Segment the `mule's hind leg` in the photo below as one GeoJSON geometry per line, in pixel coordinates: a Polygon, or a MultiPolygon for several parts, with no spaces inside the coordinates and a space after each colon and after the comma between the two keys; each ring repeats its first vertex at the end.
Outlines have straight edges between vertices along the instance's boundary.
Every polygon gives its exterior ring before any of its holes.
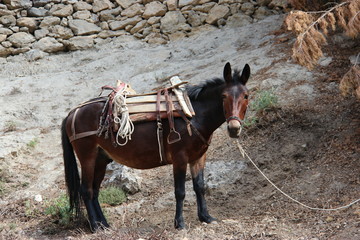
{"type": "Polygon", "coordinates": [[[106,166],[112,161],[101,148],[99,151],[96,160],[94,176],[93,192],[93,198],[92,200],[93,204],[96,214],[96,219],[97,223],[101,226],[98,227],[109,227],[109,225],[103,213],[100,205],[98,200],[99,194],[100,185],[104,178],[106,170],[106,166]]]}
{"type": "Polygon", "coordinates": [[[97,214],[96,208],[93,202],[94,194],[94,188],[93,190],[94,182],[94,177],[96,161],[98,153],[98,149],[97,149],[96,145],[87,139],[83,139],[77,141],[74,147],[75,151],[76,152],[81,165],[81,180],[80,193],[86,208],[91,231],[94,232],[98,229],[98,225],[97,214]]]}
{"type": "Polygon", "coordinates": [[[204,154],[200,159],[190,165],[190,169],[192,177],[193,185],[194,190],[196,194],[197,204],[198,216],[200,221],[203,222],[209,223],[216,220],[216,219],[210,216],[207,209],[206,201],[204,196],[205,194],[204,173],[204,169],[205,165],[206,155],[204,154]]]}

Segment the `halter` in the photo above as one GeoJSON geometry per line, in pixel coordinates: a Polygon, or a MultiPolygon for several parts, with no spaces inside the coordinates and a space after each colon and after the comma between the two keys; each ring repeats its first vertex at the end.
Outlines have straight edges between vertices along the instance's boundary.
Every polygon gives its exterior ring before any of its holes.
{"type": "Polygon", "coordinates": [[[233,120],[237,120],[242,126],[242,120],[238,117],[234,115],[235,116],[231,116],[225,120],[227,121],[225,122],[229,123],[229,121],[233,120]]]}

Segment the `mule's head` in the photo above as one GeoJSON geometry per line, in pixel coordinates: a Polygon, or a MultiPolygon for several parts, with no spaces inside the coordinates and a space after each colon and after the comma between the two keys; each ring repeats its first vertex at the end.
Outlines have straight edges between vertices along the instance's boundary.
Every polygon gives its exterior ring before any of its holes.
{"type": "Polygon", "coordinates": [[[235,138],[239,137],[241,128],[241,124],[244,119],[248,104],[248,91],[245,85],[249,79],[250,73],[250,68],[248,64],[246,64],[241,73],[241,75],[239,71],[235,71],[233,75],[230,64],[231,63],[227,63],[224,68],[224,77],[226,85],[222,94],[223,100],[223,107],[226,120],[228,127],[228,133],[231,138],[235,138]]]}

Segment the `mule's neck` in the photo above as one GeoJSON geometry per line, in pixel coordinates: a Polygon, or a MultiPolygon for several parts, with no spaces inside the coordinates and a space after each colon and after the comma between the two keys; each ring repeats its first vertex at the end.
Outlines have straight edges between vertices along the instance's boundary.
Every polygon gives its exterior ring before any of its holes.
{"type": "Polygon", "coordinates": [[[192,123],[200,132],[205,138],[209,138],[217,128],[219,128],[226,120],[224,115],[223,104],[221,93],[217,96],[214,96],[209,99],[199,99],[191,101],[196,114],[192,119],[192,123]]]}

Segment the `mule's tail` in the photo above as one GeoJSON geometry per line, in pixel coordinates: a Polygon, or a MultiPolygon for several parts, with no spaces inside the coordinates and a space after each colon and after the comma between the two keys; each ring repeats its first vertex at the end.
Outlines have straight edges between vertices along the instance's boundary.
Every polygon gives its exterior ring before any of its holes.
{"type": "Polygon", "coordinates": [[[70,207],[70,211],[76,210],[75,211],[77,218],[80,214],[80,179],[76,159],[73,149],[68,136],[66,132],[66,124],[67,118],[65,118],[62,123],[61,131],[62,141],[63,154],[65,174],[65,178],[69,199],[70,207]]]}

